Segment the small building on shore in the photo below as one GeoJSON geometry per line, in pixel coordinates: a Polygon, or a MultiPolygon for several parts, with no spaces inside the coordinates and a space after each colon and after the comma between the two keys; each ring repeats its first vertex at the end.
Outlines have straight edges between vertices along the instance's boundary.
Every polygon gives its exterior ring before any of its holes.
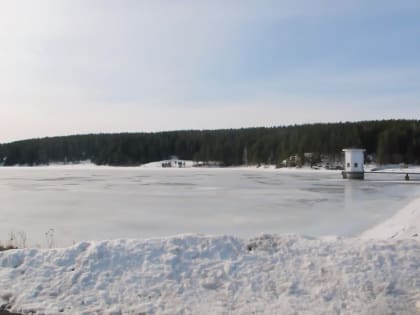
{"type": "Polygon", "coordinates": [[[179,160],[177,156],[171,156],[169,160],[163,161],[161,162],[161,166],[164,168],[173,168],[171,167],[180,168],[185,168],[186,166],[186,162],[182,160],[179,160]]]}

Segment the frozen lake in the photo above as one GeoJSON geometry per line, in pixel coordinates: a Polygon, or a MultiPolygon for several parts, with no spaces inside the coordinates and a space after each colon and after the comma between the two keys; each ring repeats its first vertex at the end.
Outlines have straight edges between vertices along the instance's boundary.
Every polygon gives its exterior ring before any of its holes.
{"type": "Polygon", "coordinates": [[[0,168],[0,239],[4,244],[11,232],[26,231],[28,245],[46,246],[46,232],[53,228],[55,244],[63,247],[75,241],[95,239],[158,237],[184,233],[227,234],[243,236],[254,236],[260,233],[299,233],[312,236],[327,235],[337,235],[348,236],[355,235],[388,217],[415,197],[420,195],[419,181],[401,182],[399,175],[375,175],[364,181],[343,181],[339,172],[311,171],[285,171],[261,169],[162,169],[122,168],[37,168],[0,168]]]}

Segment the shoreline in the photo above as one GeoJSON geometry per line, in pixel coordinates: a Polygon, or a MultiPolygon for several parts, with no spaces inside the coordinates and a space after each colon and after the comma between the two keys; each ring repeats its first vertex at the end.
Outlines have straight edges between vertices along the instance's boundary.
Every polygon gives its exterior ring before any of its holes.
{"type": "MultiPolygon", "coordinates": [[[[186,160],[186,166],[182,167],[162,167],[161,163],[166,161],[159,161],[133,166],[128,166],[98,165],[90,162],[72,163],[53,163],[46,165],[36,165],[32,166],[26,165],[0,166],[0,170],[15,170],[19,169],[30,170],[109,170],[127,170],[162,171],[180,171],[203,170],[236,170],[245,171],[243,170],[256,171],[295,172],[334,173],[341,174],[342,170],[332,169],[321,167],[311,167],[307,165],[300,167],[278,167],[274,164],[248,165],[226,166],[196,166],[193,161],[186,160]]],[[[396,172],[414,171],[420,175],[420,165],[410,165],[406,168],[401,168],[397,165],[384,165],[379,167],[375,164],[367,164],[365,167],[365,171],[379,170],[383,173],[387,173],[392,174],[396,172]]]]}

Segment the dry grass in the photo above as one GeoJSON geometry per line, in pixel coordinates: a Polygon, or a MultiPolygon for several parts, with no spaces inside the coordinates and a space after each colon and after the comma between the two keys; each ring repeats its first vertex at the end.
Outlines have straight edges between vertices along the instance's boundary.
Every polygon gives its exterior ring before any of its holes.
{"type": "MultiPolygon", "coordinates": [[[[0,252],[3,251],[15,249],[17,249],[17,247],[12,245],[10,245],[4,246],[0,245],[0,252]]],[[[1,315],[1,312],[0,314],[1,315]]]]}
{"type": "Polygon", "coordinates": [[[0,315],[23,315],[18,313],[13,313],[6,310],[1,310],[0,308],[0,315]]]}

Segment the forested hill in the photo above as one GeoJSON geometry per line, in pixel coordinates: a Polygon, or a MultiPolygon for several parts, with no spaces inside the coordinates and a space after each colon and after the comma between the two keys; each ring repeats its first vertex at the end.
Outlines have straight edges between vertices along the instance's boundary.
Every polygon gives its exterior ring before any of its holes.
{"type": "Polygon", "coordinates": [[[311,152],[318,156],[328,156],[332,158],[340,156],[342,149],[346,147],[359,147],[364,148],[381,163],[411,163],[420,164],[420,120],[387,120],[385,121],[370,121],[346,123],[311,124],[280,127],[193,131],[181,131],[150,133],[92,134],[26,140],[0,145],[0,164],[5,166],[18,165],[37,165],[58,162],[73,162],[89,160],[98,165],[138,165],[153,161],[164,160],[174,155],[185,160],[208,161],[219,161],[226,165],[233,165],[265,163],[276,164],[292,155],[303,156],[305,152],[311,152]]]}

